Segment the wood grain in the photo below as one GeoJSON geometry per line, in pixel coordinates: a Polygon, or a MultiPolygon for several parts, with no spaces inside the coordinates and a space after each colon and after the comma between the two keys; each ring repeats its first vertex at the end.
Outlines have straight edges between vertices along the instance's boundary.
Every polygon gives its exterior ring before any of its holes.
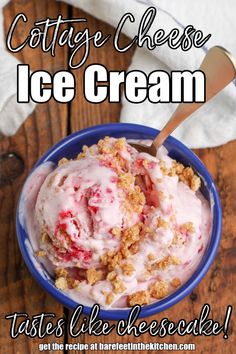
{"type": "MultiPolygon", "coordinates": [[[[77,97],[70,105],[59,105],[51,100],[48,104],[38,105],[35,111],[27,120],[14,137],[2,141],[0,145],[0,153],[14,151],[22,157],[25,163],[25,170],[23,174],[11,183],[0,190],[1,227],[0,232],[0,266],[1,270],[0,281],[1,314],[0,349],[1,353],[38,353],[37,349],[39,341],[21,337],[14,341],[8,336],[9,325],[3,319],[6,314],[16,311],[21,312],[27,311],[31,315],[42,312],[55,312],[58,317],[63,316],[63,308],[40,288],[30,275],[24,264],[17,245],[15,232],[14,215],[17,198],[23,182],[29,171],[39,156],[53,144],[67,134],[89,126],[102,123],[119,121],[120,104],[110,104],[106,101],[101,104],[90,104],[82,97],[83,69],[73,71],[77,84],[77,97]]],[[[150,318],[146,319],[148,323],[153,319],[159,320],[166,317],[176,322],[183,317],[187,321],[197,317],[204,303],[209,303],[212,308],[211,316],[221,322],[224,317],[227,305],[236,305],[236,235],[236,183],[235,179],[236,171],[235,155],[236,145],[235,141],[214,149],[203,149],[195,151],[208,168],[216,182],[221,198],[223,213],[223,228],[221,244],[216,259],[204,279],[192,294],[170,309],[150,318]]],[[[99,337],[84,335],[74,339],[65,337],[59,340],[74,343],[80,342],[84,343],[101,342],[107,343],[124,342],[155,342],[178,343],[196,343],[196,353],[204,353],[231,354],[235,353],[236,338],[235,333],[236,321],[234,311],[230,323],[230,337],[226,342],[222,336],[200,337],[189,336],[181,337],[177,336],[167,337],[163,339],[153,338],[147,334],[137,338],[130,336],[118,337],[114,332],[108,336],[99,337]]],[[[7,29],[14,16],[19,12],[25,12],[29,18],[27,26],[21,25],[18,30],[15,39],[18,44],[24,39],[33,21],[48,17],[56,17],[58,13],[62,13],[66,16],[71,15],[80,17],[85,16],[88,20],[87,24],[91,32],[101,29],[105,33],[113,33],[113,29],[109,26],[78,10],[50,0],[32,1],[16,0],[7,6],[4,12],[6,19],[5,28],[7,29]]],[[[48,54],[43,54],[40,49],[31,50],[26,48],[16,56],[23,62],[30,63],[32,70],[45,69],[51,72],[67,68],[67,61],[68,53],[66,48],[59,49],[55,59],[48,54]]],[[[98,49],[91,48],[90,56],[86,65],[96,62],[106,65],[109,70],[119,70],[126,69],[130,62],[132,55],[132,51],[122,55],[115,52],[110,42],[102,48],[98,49]]],[[[48,337],[47,343],[56,339],[48,337]]],[[[123,36],[124,41],[128,40],[123,36]]]]}
{"type": "MultiPolygon", "coordinates": [[[[15,152],[24,160],[25,169],[23,174],[0,190],[0,207],[1,213],[0,220],[1,224],[0,233],[0,288],[1,310],[0,351],[5,354],[18,353],[38,353],[38,344],[46,340],[35,340],[22,336],[13,341],[9,336],[10,321],[4,321],[4,315],[16,312],[27,312],[30,316],[43,312],[55,312],[58,317],[63,317],[63,307],[44,291],[32,277],[25,265],[19,250],[16,238],[14,217],[18,195],[24,181],[33,165],[42,154],[51,146],[67,134],[67,127],[68,107],[64,105],[59,105],[52,100],[47,104],[38,105],[33,113],[19,130],[16,135],[1,142],[0,147],[0,153],[15,152]]],[[[17,13],[24,12],[28,18],[28,24],[20,23],[14,36],[15,44],[24,40],[36,19],[43,19],[49,16],[53,18],[61,12],[67,16],[68,7],[64,4],[43,0],[39,1],[12,1],[4,10],[6,30],[17,13]]],[[[59,49],[56,61],[48,54],[43,54],[40,49],[31,50],[27,47],[15,56],[24,63],[30,64],[31,70],[43,69],[52,73],[65,68],[67,64],[67,48],[59,49]]],[[[47,337],[47,342],[55,341],[55,336],[47,337]]],[[[59,338],[58,342],[63,342],[65,338],[59,338]]]]}

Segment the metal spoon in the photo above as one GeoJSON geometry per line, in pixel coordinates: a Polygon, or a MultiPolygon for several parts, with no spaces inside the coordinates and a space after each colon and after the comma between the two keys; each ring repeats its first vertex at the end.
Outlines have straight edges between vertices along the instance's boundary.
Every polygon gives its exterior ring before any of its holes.
{"type": "Polygon", "coordinates": [[[159,147],[160,147],[169,135],[186,119],[195,111],[207,102],[231,82],[236,76],[236,61],[229,52],[225,49],[219,46],[215,46],[210,49],[206,55],[199,69],[205,73],[206,81],[206,98],[205,102],[199,103],[180,103],[177,108],[174,112],[169,120],[164,127],[152,142],[151,146],[146,146],[142,144],[136,143],[131,143],[131,145],[141,152],[145,152],[155,156],[159,147]]]}

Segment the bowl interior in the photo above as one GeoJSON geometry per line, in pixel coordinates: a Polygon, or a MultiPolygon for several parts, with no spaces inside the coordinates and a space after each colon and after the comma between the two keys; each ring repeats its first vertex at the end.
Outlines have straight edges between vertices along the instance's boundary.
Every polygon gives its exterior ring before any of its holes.
{"type": "MultiPolygon", "coordinates": [[[[179,301],[184,297],[191,292],[194,287],[198,284],[205,274],[213,260],[215,256],[219,242],[221,230],[221,209],[218,195],[211,177],[205,167],[195,154],[176,139],[169,137],[164,144],[168,151],[170,156],[180,162],[187,166],[191,166],[202,179],[202,184],[201,191],[205,197],[211,204],[213,215],[213,223],[212,234],[207,248],[197,269],[190,279],[180,288],[175,292],[164,299],[147,306],[143,306],[139,317],[145,317],[163,311],[179,301]]],[[[158,131],[154,129],[134,124],[119,124],[110,124],[97,126],[80,131],[69,136],[51,148],[37,163],[34,169],[44,162],[49,161],[56,163],[63,157],[71,158],[75,158],[82,149],[83,145],[92,145],[105,136],[120,137],[125,137],[128,139],[151,139],[156,135],[158,131]]],[[[17,213],[17,232],[19,244],[22,254],[29,269],[38,282],[52,295],[65,306],[74,309],[78,304],[56,288],[52,279],[48,276],[44,276],[45,270],[39,271],[41,265],[36,259],[32,260],[32,255],[30,255],[25,243],[28,241],[28,236],[24,226],[20,224],[18,212],[17,213]]],[[[100,317],[115,320],[128,317],[129,310],[125,309],[119,310],[101,310],[100,317]]],[[[88,315],[91,308],[84,306],[84,313],[88,315]]]]}

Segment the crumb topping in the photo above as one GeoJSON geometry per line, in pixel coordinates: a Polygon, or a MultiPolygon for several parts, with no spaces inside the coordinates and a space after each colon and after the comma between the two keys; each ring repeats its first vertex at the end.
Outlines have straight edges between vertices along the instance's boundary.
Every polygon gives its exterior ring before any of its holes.
{"type": "Polygon", "coordinates": [[[158,281],[157,281],[154,283],[149,287],[150,293],[150,295],[156,299],[161,299],[168,295],[168,285],[166,281],[162,280],[158,281]]]}
{"type": "Polygon", "coordinates": [[[65,279],[68,275],[68,271],[64,268],[56,268],[55,270],[55,274],[57,278],[61,277],[65,277],[65,279]]]}
{"type": "Polygon", "coordinates": [[[46,244],[49,243],[51,242],[49,241],[51,241],[49,236],[47,232],[45,232],[45,231],[41,233],[41,242],[46,244]]]}
{"type": "Polygon", "coordinates": [[[139,242],[136,242],[134,243],[130,246],[129,251],[131,254],[137,254],[139,250],[139,242]]]}
{"type": "Polygon", "coordinates": [[[173,278],[171,282],[171,285],[175,288],[179,287],[181,284],[181,282],[179,278],[173,278]]]}
{"type": "Polygon", "coordinates": [[[134,273],[135,269],[133,265],[131,264],[133,263],[123,263],[123,265],[122,263],[120,267],[122,270],[123,274],[127,276],[131,276],[134,273]]]}
{"type": "Polygon", "coordinates": [[[158,217],[157,220],[157,228],[164,228],[164,229],[168,228],[168,222],[163,219],[164,218],[158,217]]]}
{"type": "Polygon", "coordinates": [[[86,155],[86,153],[84,152],[82,152],[78,154],[76,159],[79,160],[85,157],[86,155]]]}
{"type": "Polygon", "coordinates": [[[137,305],[135,304],[142,305],[149,304],[150,300],[150,295],[148,291],[139,291],[133,294],[129,295],[128,294],[127,300],[128,306],[132,306],[137,305]]]}
{"type": "Polygon", "coordinates": [[[62,290],[66,290],[68,287],[67,279],[66,278],[61,276],[62,277],[58,277],[55,281],[55,285],[58,289],[62,290]]]}
{"type": "Polygon", "coordinates": [[[125,229],[122,235],[121,243],[122,243],[121,247],[127,249],[133,244],[140,240],[140,232],[143,224],[141,223],[139,223],[129,228],[125,229]]]}
{"type": "Polygon", "coordinates": [[[111,292],[107,294],[106,297],[106,304],[109,305],[113,302],[114,296],[112,293],[113,292],[111,292]]]}
{"type": "Polygon", "coordinates": [[[196,175],[194,173],[193,169],[190,167],[185,167],[182,164],[175,161],[173,165],[175,172],[178,176],[180,181],[181,181],[186,184],[195,192],[199,189],[201,185],[201,181],[199,177],[196,175]]]}
{"type": "Polygon", "coordinates": [[[101,280],[103,276],[103,272],[100,270],[96,270],[95,268],[91,268],[89,269],[88,269],[86,273],[87,277],[87,280],[90,285],[92,285],[96,283],[97,281],[101,280]]]}
{"type": "Polygon", "coordinates": [[[119,174],[118,187],[119,187],[125,190],[129,190],[132,185],[133,185],[135,181],[135,177],[130,173],[126,172],[128,173],[126,173],[123,172],[119,174]]]}
{"type": "Polygon", "coordinates": [[[114,227],[111,231],[112,235],[116,237],[120,237],[121,235],[121,229],[117,227],[114,227]]]}
{"type": "Polygon", "coordinates": [[[104,139],[100,139],[97,145],[100,154],[111,154],[115,156],[119,152],[125,149],[126,147],[126,139],[124,138],[120,138],[115,140],[114,144],[111,144],[111,140],[110,137],[106,136],[104,139]]]}
{"type": "Polygon", "coordinates": [[[191,180],[190,184],[190,188],[194,191],[196,192],[201,186],[201,181],[199,177],[195,175],[194,175],[191,180]]]}
{"type": "Polygon", "coordinates": [[[79,287],[80,281],[71,277],[68,277],[66,278],[67,282],[69,288],[74,289],[76,288],[77,290],[79,287]]]}
{"type": "Polygon", "coordinates": [[[156,258],[154,254],[153,253],[149,253],[148,256],[148,260],[151,261],[155,260],[156,258]]]}
{"type": "Polygon", "coordinates": [[[125,288],[124,284],[115,271],[111,271],[113,272],[108,273],[107,278],[111,283],[113,285],[114,293],[122,293],[126,290],[126,286],[125,288]]]}
{"type": "Polygon", "coordinates": [[[124,205],[127,210],[127,211],[141,213],[145,204],[145,202],[146,200],[144,195],[139,186],[135,186],[133,190],[127,193],[127,195],[126,200],[124,205]]]}
{"type": "Polygon", "coordinates": [[[113,270],[118,266],[119,266],[121,261],[123,258],[123,256],[121,252],[119,251],[117,252],[113,251],[108,251],[108,252],[100,257],[102,265],[107,266],[107,267],[109,271],[113,270]]]}
{"type": "Polygon", "coordinates": [[[75,279],[69,275],[69,272],[64,268],[56,268],[55,270],[55,274],[56,278],[55,283],[56,287],[61,290],[78,288],[79,282],[80,284],[79,280],[75,279]]]}
{"type": "Polygon", "coordinates": [[[60,166],[69,162],[70,161],[66,158],[64,157],[58,161],[58,166],[60,166]]]}
{"type": "Polygon", "coordinates": [[[169,266],[172,265],[178,265],[182,263],[180,261],[177,257],[173,256],[169,256],[171,255],[167,256],[160,261],[158,261],[152,264],[152,266],[151,266],[153,270],[157,270],[158,269],[163,270],[169,266]]]}
{"type": "Polygon", "coordinates": [[[195,233],[195,228],[192,222],[188,222],[183,224],[180,226],[180,232],[185,233],[185,232],[189,234],[191,234],[195,233]]]}
{"type": "Polygon", "coordinates": [[[133,226],[122,231],[120,237],[121,241],[121,245],[120,250],[116,251],[109,251],[100,257],[100,258],[102,265],[107,266],[107,267],[109,271],[113,270],[118,266],[120,266],[123,259],[125,259],[131,254],[137,253],[139,248],[138,241],[139,243],[140,238],[142,223],[138,223],[133,226]]]}
{"type": "Polygon", "coordinates": [[[182,164],[177,162],[178,161],[173,161],[171,168],[167,168],[166,165],[165,161],[161,160],[160,160],[159,164],[161,172],[164,174],[162,175],[167,175],[172,177],[177,175],[180,181],[181,181],[186,184],[195,192],[199,189],[201,185],[201,181],[199,177],[196,175],[191,167],[186,167],[182,164]]]}
{"type": "Polygon", "coordinates": [[[46,256],[46,252],[44,250],[40,250],[36,252],[36,255],[39,257],[45,257],[46,256]]]}

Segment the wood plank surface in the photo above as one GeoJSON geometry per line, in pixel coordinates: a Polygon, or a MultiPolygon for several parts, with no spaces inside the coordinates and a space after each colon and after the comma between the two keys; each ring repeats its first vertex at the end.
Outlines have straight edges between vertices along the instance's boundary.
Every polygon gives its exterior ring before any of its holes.
{"type": "MultiPolygon", "coordinates": [[[[24,181],[35,162],[47,149],[67,134],[68,107],[64,105],[59,105],[52,100],[47,104],[38,105],[33,113],[15,135],[11,138],[3,140],[0,145],[0,153],[15,152],[24,160],[25,167],[23,174],[0,190],[0,270],[1,327],[0,332],[0,351],[4,354],[19,354],[38,353],[38,344],[46,341],[33,339],[21,336],[13,341],[9,336],[10,322],[3,319],[6,314],[17,312],[27,312],[30,316],[43,312],[53,312],[59,317],[63,316],[63,307],[58,303],[41,288],[32,277],[25,265],[17,244],[15,228],[15,213],[18,196],[24,181]]],[[[14,1],[8,4],[4,10],[6,30],[17,13],[24,12],[29,20],[27,24],[21,23],[14,36],[15,44],[18,44],[25,39],[35,20],[43,19],[49,16],[55,18],[59,12],[67,15],[68,7],[63,3],[42,0],[40,1],[14,1]]],[[[67,48],[59,49],[56,61],[48,54],[43,55],[40,49],[31,50],[27,47],[15,56],[24,63],[30,64],[31,70],[43,69],[52,73],[58,70],[62,70],[67,64],[67,48]]],[[[47,337],[47,342],[58,341],[64,342],[64,337],[56,340],[54,336],[47,337]]]]}
{"type": "MultiPolygon", "coordinates": [[[[37,106],[35,111],[26,121],[14,137],[0,141],[0,154],[11,152],[15,152],[25,161],[24,173],[0,189],[0,218],[1,222],[0,235],[0,290],[1,308],[0,353],[38,353],[38,345],[40,341],[24,337],[13,340],[8,336],[9,324],[3,319],[6,314],[14,312],[28,312],[30,316],[42,312],[55,312],[58,317],[69,314],[66,310],[38,286],[25,266],[16,241],[14,216],[18,194],[29,171],[38,158],[53,144],[67,134],[92,125],[109,122],[119,121],[120,104],[111,104],[106,101],[101,104],[92,104],[87,102],[82,95],[83,68],[72,71],[76,77],[77,87],[77,97],[71,104],[64,105],[53,102],[37,106]]],[[[166,317],[175,322],[182,318],[188,321],[197,317],[204,303],[209,303],[212,308],[212,317],[222,322],[227,305],[236,305],[236,242],[236,225],[235,221],[236,207],[236,163],[234,157],[236,149],[235,141],[218,148],[197,150],[196,152],[208,168],[217,184],[221,199],[223,211],[223,227],[222,238],[217,257],[204,279],[192,294],[170,309],[150,318],[146,319],[149,323],[153,318],[159,320],[166,317]]],[[[57,341],[75,343],[79,342],[84,343],[102,342],[106,343],[129,342],[196,343],[196,353],[234,354],[236,342],[235,331],[236,322],[234,311],[230,323],[230,336],[227,341],[223,340],[223,336],[199,337],[189,336],[181,337],[177,336],[167,337],[163,339],[153,338],[147,334],[137,338],[130,336],[119,337],[113,332],[108,336],[99,337],[84,335],[74,339],[66,336],[59,340],[49,336],[44,342],[57,341]]],[[[79,10],[51,0],[32,1],[14,0],[5,8],[4,13],[6,19],[5,30],[18,12],[24,12],[29,17],[29,23],[20,27],[15,38],[18,44],[24,39],[32,25],[33,21],[56,16],[61,13],[66,17],[70,15],[81,17],[85,16],[88,20],[87,25],[92,32],[99,28],[106,34],[115,32],[111,27],[79,10]]],[[[38,49],[31,50],[27,47],[15,57],[30,65],[32,70],[45,69],[52,73],[61,69],[67,69],[68,52],[66,48],[60,48],[54,58],[38,49]]],[[[130,62],[132,55],[132,51],[122,55],[114,51],[111,43],[107,43],[103,48],[97,49],[91,48],[90,56],[87,65],[96,62],[106,65],[109,70],[119,70],[126,69],[130,62]]],[[[97,353],[107,353],[102,350],[97,353]]]]}

